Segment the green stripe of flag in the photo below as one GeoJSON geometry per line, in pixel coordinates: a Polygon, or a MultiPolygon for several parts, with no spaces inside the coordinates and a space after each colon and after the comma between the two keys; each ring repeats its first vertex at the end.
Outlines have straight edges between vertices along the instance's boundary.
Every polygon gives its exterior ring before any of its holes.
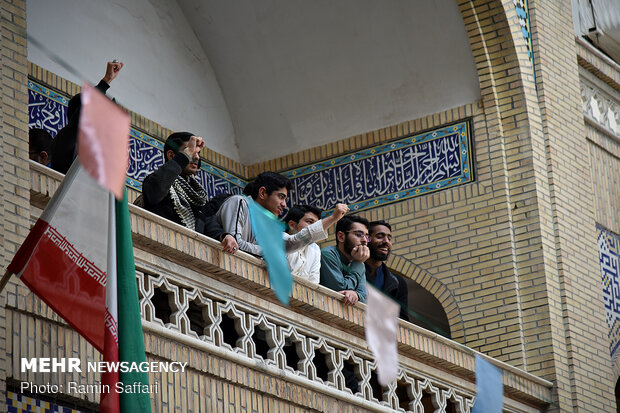
{"type": "MultiPolygon", "coordinates": [[[[137,287],[133,248],[127,200],[127,192],[125,188],[122,202],[116,200],[116,228],[117,250],[118,294],[119,361],[137,362],[138,363],[146,361],[142,326],[137,287]]],[[[122,392],[120,396],[120,405],[122,413],[130,413],[151,412],[151,406],[149,393],[128,393],[122,392]]],[[[148,385],[148,372],[120,372],[120,379],[124,386],[137,384],[137,386],[148,385]]]]}

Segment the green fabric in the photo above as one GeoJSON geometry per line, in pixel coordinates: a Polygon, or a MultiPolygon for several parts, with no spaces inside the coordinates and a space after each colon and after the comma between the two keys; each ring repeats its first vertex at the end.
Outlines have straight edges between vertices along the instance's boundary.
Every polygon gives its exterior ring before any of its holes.
{"type": "MultiPolygon", "coordinates": [[[[143,333],[137,288],[132,239],[127,200],[127,193],[125,188],[123,201],[116,200],[116,218],[118,297],[119,361],[138,362],[138,363],[146,361],[143,333]]],[[[132,413],[151,412],[150,398],[149,393],[132,393],[122,392],[120,396],[120,406],[121,412],[132,413]]],[[[119,372],[120,380],[124,386],[137,384],[148,385],[148,372],[119,372]]]]}

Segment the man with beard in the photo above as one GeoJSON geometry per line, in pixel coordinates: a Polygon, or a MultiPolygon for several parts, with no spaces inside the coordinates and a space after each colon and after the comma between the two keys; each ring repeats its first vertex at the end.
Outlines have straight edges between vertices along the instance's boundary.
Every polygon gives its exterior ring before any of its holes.
{"type": "Polygon", "coordinates": [[[164,144],[164,156],[166,160],[162,166],[146,177],[143,183],[143,192],[144,208],[176,223],[220,241],[223,247],[224,252],[235,253],[238,247],[236,240],[232,235],[226,233],[218,223],[214,216],[205,216],[205,206],[207,199],[207,192],[194,177],[198,172],[200,160],[199,153],[205,144],[202,138],[188,132],[177,132],[170,135],[164,144]]]}
{"type": "MultiPolygon", "coordinates": [[[[286,202],[291,186],[290,180],[284,176],[274,172],[268,171],[260,174],[244,188],[243,195],[233,195],[227,198],[216,213],[217,220],[227,232],[233,234],[242,251],[258,256],[262,256],[262,248],[258,243],[252,228],[249,211],[248,196],[252,198],[256,203],[277,217],[281,215],[287,206],[286,202]]],[[[307,245],[328,238],[327,230],[349,211],[347,205],[338,203],[330,216],[317,221],[293,234],[283,233],[286,254],[303,248],[307,245]]]]}
{"type": "Polygon", "coordinates": [[[403,278],[390,272],[385,264],[391,252],[392,244],[392,237],[390,224],[384,221],[374,221],[369,223],[369,231],[370,239],[368,244],[370,252],[370,258],[365,261],[366,277],[366,281],[393,298],[401,305],[400,318],[409,321],[409,318],[407,314],[408,294],[407,284],[403,278]]]}
{"type": "Polygon", "coordinates": [[[344,216],[336,225],[336,246],[322,248],[321,257],[320,284],[339,292],[344,295],[344,304],[353,305],[360,301],[365,303],[367,294],[364,262],[368,259],[370,254],[367,246],[368,238],[368,220],[359,216],[344,216]]]}

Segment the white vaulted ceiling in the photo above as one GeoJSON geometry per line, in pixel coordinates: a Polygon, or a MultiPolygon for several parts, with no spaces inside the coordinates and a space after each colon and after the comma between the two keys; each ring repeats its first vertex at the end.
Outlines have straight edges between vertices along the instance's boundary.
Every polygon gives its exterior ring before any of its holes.
{"type": "Polygon", "coordinates": [[[476,101],[480,98],[479,83],[463,21],[455,0],[230,0],[178,0],[179,5],[211,64],[228,110],[234,131],[234,142],[241,162],[248,164],[277,157],[476,101]]]}
{"type": "Polygon", "coordinates": [[[44,50],[28,42],[28,60],[68,80],[80,84],[85,80],[96,83],[104,73],[106,61],[118,58],[125,66],[108,93],[124,106],[172,130],[187,130],[202,135],[212,150],[246,164],[271,159],[477,101],[480,97],[479,83],[464,23],[455,0],[176,0],[27,0],[28,37],[45,45],[44,50]]]}

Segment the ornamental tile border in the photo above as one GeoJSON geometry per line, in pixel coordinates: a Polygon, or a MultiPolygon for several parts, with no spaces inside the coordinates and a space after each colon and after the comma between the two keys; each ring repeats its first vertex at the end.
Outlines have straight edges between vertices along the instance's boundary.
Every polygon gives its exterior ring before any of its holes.
{"type": "Polygon", "coordinates": [[[580,84],[581,97],[582,101],[582,110],[587,120],[590,119],[598,126],[609,132],[610,135],[617,140],[620,140],[620,104],[615,96],[613,96],[589,80],[582,77],[580,84]]]}
{"type": "Polygon", "coordinates": [[[519,24],[521,27],[522,35],[527,45],[528,55],[533,67],[533,54],[532,39],[530,21],[530,16],[529,9],[528,0],[512,0],[516,10],[519,24]]]}
{"type": "Polygon", "coordinates": [[[607,322],[609,330],[610,350],[610,354],[613,361],[618,357],[620,346],[620,240],[620,236],[609,231],[597,225],[599,258],[603,288],[603,296],[607,322]]]}
{"type": "MultiPolygon", "coordinates": [[[[475,179],[471,162],[471,119],[405,137],[390,142],[282,172],[292,180],[293,188],[290,204],[312,204],[327,211],[333,209],[338,202],[345,202],[356,212],[471,182],[475,179]]],[[[29,105],[29,127],[46,129],[54,136],[66,123],[66,107],[69,99],[30,79],[28,83],[29,105]]],[[[130,159],[126,181],[129,187],[140,191],[145,177],[164,162],[162,141],[139,130],[130,128],[130,159]]],[[[203,161],[197,178],[207,191],[209,197],[225,192],[232,193],[241,193],[247,181],[234,174],[203,161]]]]}
{"type": "Polygon", "coordinates": [[[7,413],[30,413],[34,412],[41,413],[75,413],[90,412],[90,410],[82,410],[66,407],[47,401],[42,400],[32,397],[28,397],[24,395],[10,391],[6,392],[7,413]]]}

